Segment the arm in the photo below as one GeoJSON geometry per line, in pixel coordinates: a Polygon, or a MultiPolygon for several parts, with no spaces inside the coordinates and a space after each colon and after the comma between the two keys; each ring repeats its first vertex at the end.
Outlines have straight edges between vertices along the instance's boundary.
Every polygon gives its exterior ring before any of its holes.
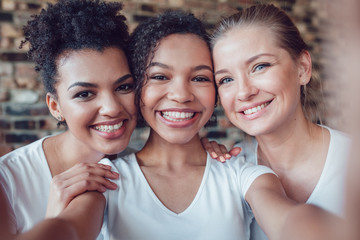
{"type": "Polygon", "coordinates": [[[105,198],[101,193],[95,191],[93,192],[87,192],[78,196],[73,200],[69,204],[60,214],[56,219],[64,221],[70,224],[73,228],[75,232],[78,239],[82,239],[86,240],[91,239],[96,239],[100,231],[102,226],[105,206],[106,203],[105,198]]]}
{"type": "Polygon", "coordinates": [[[0,185],[0,239],[15,240],[31,240],[35,239],[40,240],[46,240],[50,239],[54,240],[59,239],[67,239],[71,240],[84,239],[95,239],[101,228],[105,203],[105,199],[101,193],[97,192],[87,192],[78,196],[70,202],[68,206],[60,213],[57,218],[50,218],[41,222],[28,231],[23,233],[17,233],[15,218],[8,198],[1,184],[0,185]]]}
{"type": "Polygon", "coordinates": [[[43,240],[51,238],[52,240],[63,239],[72,239],[77,240],[76,236],[72,226],[60,219],[51,219],[41,222],[28,232],[24,233],[17,234],[16,231],[15,219],[9,202],[4,190],[0,183],[0,239],[15,240],[31,240],[36,239],[43,240]],[[53,232],[58,229],[61,229],[61,235],[53,234],[53,232]]]}
{"type": "Polygon", "coordinates": [[[210,153],[211,157],[221,162],[225,162],[226,160],[232,158],[230,157],[238,155],[241,151],[242,150],[240,147],[236,147],[227,152],[227,150],[225,146],[221,144],[219,144],[215,141],[210,141],[206,138],[201,138],[201,142],[205,150],[210,153]]]}
{"type": "Polygon", "coordinates": [[[51,181],[50,190],[46,215],[47,218],[51,217],[55,217],[77,196],[87,191],[93,191],[104,192],[108,189],[113,190],[117,188],[116,184],[108,180],[107,178],[112,179],[116,179],[120,176],[118,173],[111,171],[111,167],[107,165],[99,164],[93,164],[81,163],[76,165],[64,172],[55,176],[51,181]]]}
{"type": "Polygon", "coordinates": [[[342,219],[322,209],[309,204],[303,204],[305,205],[300,205],[292,210],[289,214],[286,221],[284,226],[281,232],[280,239],[283,240],[291,239],[294,240],[318,240],[322,239],[331,240],[344,239],[348,239],[345,230],[345,223],[344,219],[342,219]]]}
{"type": "Polygon", "coordinates": [[[285,191],[276,175],[272,174],[263,174],[255,179],[246,194],[245,198],[251,207],[257,221],[260,226],[264,231],[269,238],[270,239],[279,239],[280,234],[286,221],[287,216],[290,211],[295,207],[296,207],[296,203],[288,198],[287,197],[285,191]]]}
{"type": "Polygon", "coordinates": [[[246,200],[250,205],[258,223],[270,239],[293,239],[291,240],[300,239],[314,240],[321,239],[338,239],[336,238],[331,238],[335,232],[327,231],[330,222],[340,224],[342,220],[330,213],[313,205],[307,204],[299,204],[288,198],[279,179],[274,174],[265,174],[260,176],[253,182],[245,196],[246,200]]]}
{"type": "Polygon", "coordinates": [[[35,239],[40,240],[46,240],[50,239],[55,240],[61,240],[65,239],[70,240],[87,240],[96,239],[101,229],[103,218],[105,203],[105,198],[101,193],[95,192],[87,192],[78,196],[60,213],[58,217],[44,220],[27,232],[5,239],[14,240],[31,240],[35,239]]]}

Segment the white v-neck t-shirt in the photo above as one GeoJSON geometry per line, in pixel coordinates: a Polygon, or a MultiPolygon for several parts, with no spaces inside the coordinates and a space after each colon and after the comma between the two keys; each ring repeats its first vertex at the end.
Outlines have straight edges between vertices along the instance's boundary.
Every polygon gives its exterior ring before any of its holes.
{"type": "MultiPolygon", "coordinates": [[[[345,184],[347,165],[347,161],[351,142],[348,136],[342,132],[323,126],[324,129],[328,129],[330,133],[330,141],[327,156],[324,167],[318,182],[306,203],[315,205],[324,209],[338,216],[343,216],[344,210],[345,184]]],[[[243,149],[239,156],[244,156],[247,161],[257,164],[257,152],[258,144],[254,137],[252,137],[236,145],[234,145],[243,149]]],[[[251,235],[250,239],[255,240],[267,240],[268,238],[254,219],[253,223],[251,225],[251,235]]]]}
{"type": "Polygon", "coordinates": [[[111,165],[113,170],[120,173],[120,177],[116,182],[119,188],[114,191],[107,191],[105,195],[107,199],[107,205],[104,220],[104,227],[101,231],[106,231],[105,235],[109,234],[110,239],[139,240],[175,240],[179,239],[206,240],[235,240],[249,239],[249,225],[252,218],[252,214],[244,197],[252,182],[259,176],[266,173],[274,173],[270,168],[246,163],[243,157],[234,158],[224,163],[217,162],[207,155],[207,161],[202,181],[195,197],[186,210],[178,214],[173,212],[163,205],[152,190],[141,170],[134,153],[112,161],[104,159],[100,163],[111,165]]]}

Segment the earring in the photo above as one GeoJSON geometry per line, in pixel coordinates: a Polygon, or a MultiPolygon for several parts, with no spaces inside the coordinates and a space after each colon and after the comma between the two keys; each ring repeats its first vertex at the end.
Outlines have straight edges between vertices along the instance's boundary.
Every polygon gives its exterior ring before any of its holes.
{"type": "Polygon", "coordinates": [[[55,118],[59,121],[62,121],[62,117],[63,116],[59,115],[55,118]]]}

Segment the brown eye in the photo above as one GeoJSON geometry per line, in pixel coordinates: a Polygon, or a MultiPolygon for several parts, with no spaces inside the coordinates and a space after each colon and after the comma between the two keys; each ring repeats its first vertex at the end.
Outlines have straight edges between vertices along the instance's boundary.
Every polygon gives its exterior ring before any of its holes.
{"type": "Polygon", "coordinates": [[[126,84],[123,84],[116,88],[116,92],[117,91],[124,93],[128,93],[132,91],[133,91],[134,87],[134,85],[130,83],[126,84]]]}
{"type": "Polygon", "coordinates": [[[76,94],[75,94],[74,98],[76,98],[85,99],[90,97],[94,95],[92,92],[88,91],[83,91],[81,92],[80,92],[76,94]]]}
{"type": "Polygon", "coordinates": [[[208,82],[211,80],[209,78],[200,76],[198,76],[194,78],[193,81],[198,82],[208,82]]]}
{"type": "Polygon", "coordinates": [[[151,76],[150,79],[159,80],[168,80],[168,78],[166,76],[162,75],[153,75],[155,76],[151,76]]]}

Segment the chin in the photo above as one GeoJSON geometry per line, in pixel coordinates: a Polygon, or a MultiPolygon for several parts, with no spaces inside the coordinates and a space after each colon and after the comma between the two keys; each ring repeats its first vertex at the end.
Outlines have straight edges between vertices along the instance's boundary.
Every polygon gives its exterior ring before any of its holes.
{"type": "Polygon", "coordinates": [[[125,150],[127,147],[129,143],[129,140],[125,141],[115,143],[109,144],[104,148],[102,152],[106,155],[112,155],[117,154],[125,150]]]}

